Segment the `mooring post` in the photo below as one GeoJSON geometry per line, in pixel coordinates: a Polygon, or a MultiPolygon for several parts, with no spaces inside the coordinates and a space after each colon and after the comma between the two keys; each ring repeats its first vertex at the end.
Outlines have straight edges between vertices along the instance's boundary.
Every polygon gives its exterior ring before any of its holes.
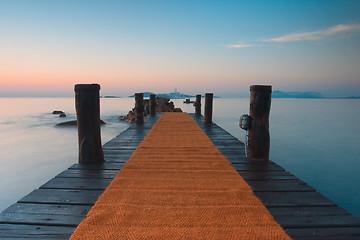
{"type": "Polygon", "coordinates": [[[144,123],[144,110],[143,97],[143,93],[135,93],[135,106],[136,118],[136,122],[137,124],[141,124],[144,123]]]}
{"type": "Polygon", "coordinates": [[[200,116],[201,116],[201,95],[196,95],[195,110],[195,115],[200,116]]]}
{"type": "Polygon", "coordinates": [[[270,140],[269,125],[269,117],[271,102],[271,97],[272,87],[263,85],[251,85],[250,88],[250,110],[251,124],[250,128],[248,132],[248,155],[249,159],[259,161],[268,161],[269,159],[270,140]]]}
{"type": "Polygon", "coordinates": [[[101,140],[100,127],[100,103],[99,96],[100,84],[76,84],[74,88],[75,92],[75,102],[77,117],[78,138],[79,144],[79,164],[93,164],[100,163],[104,161],[104,156],[102,148],[101,140]]]}
{"type": "Polygon", "coordinates": [[[149,101],[150,105],[150,115],[154,116],[155,114],[156,116],[156,96],[155,94],[151,94],[150,97],[150,103],[149,101]]]}
{"type": "Polygon", "coordinates": [[[204,122],[210,124],[212,123],[212,119],[213,101],[213,93],[205,93],[205,100],[204,117],[204,122]]]}

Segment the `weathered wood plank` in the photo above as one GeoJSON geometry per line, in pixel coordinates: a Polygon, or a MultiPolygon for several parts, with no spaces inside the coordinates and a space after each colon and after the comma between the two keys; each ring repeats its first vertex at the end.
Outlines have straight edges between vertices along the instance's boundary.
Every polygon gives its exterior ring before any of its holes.
{"type": "Polygon", "coordinates": [[[291,236],[293,239],[302,240],[335,240],[356,239],[360,239],[360,228],[358,227],[344,227],[342,228],[301,228],[287,229],[286,231],[290,237],[291,236]]]}
{"type": "Polygon", "coordinates": [[[43,240],[48,239],[69,239],[74,230],[74,227],[64,227],[56,226],[58,227],[48,226],[31,225],[9,224],[0,224],[0,239],[39,239],[43,240]]]}
{"type": "Polygon", "coordinates": [[[275,164],[232,164],[232,166],[236,169],[234,170],[243,171],[259,171],[263,172],[276,171],[283,171],[285,170],[281,167],[275,164]]]}
{"type": "Polygon", "coordinates": [[[65,178],[55,177],[40,187],[40,189],[68,189],[89,190],[105,190],[106,188],[110,183],[112,179],[96,178],[65,178]]]}
{"type": "Polygon", "coordinates": [[[73,215],[72,214],[70,218],[69,215],[51,214],[44,214],[24,213],[14,213],[4,212],[0,214],[0,224],[19,224],[34,225],[57,226],[63,226],[76,227],[86,216],[81,216],[73,215]]]}
{"type": "Polygon", "coordinates": [[[101,164],[87,165],[85,165],[75,164],[68,168],[71,169],[76,169],[93,170],[119,170],[123,167],[125,162],[105,162],[101,164]]]}
{"type": "Polygon", "coordinates": [[[57,204],[80,205],[93,205],[97,201],[98,197],[102,194],[103,190],[70,190],[56,189],[58,190],[50,189],[36,189],[28,195],[24,197],[17,202],[22,203],[40,203],[57,204]]]}
{"type": "Polygon", "coordinates": [[[56,176],[56,177],[67,178],[100,178],[113,179],[116,175],[118,172],[118,170],[93,170],[75,169],[67,169],[56,176]]]}
{"type": "Polygon", "coordinates": [[[327,228],[350,227],[360,227],[360,221],[356,217],[349,215],[343,215],[339,216],[284,216],[280,216],[276,217],[276,221],[284,228],[327,228]]]}
{"type": "Polygon", "coordinates": [[[71,215],[75,215],[86,216],[92,207],[93,206],[81,205],[71,205],[49,204],[42,204],[22,203],[15,203],[3,211],[3,212],[8,213],[20,213],[20,214],[24,213],[43,214],[50,214],[71,215]]]}
{"type": "Polygon", "coordinates": [[[267,207],[284,207],[305,206],[336,206],[336,204],[317,192],[255,192],[255,194],[263,203],[267,207]]]}
{"type": "Polygon", "coordinates": [[[248,180],[247,182],[250,186],[254,192],[315,192],[315,189],[314,189],[310,186],[304,182],[300,180],[272,180],[264,181],[252,180],[248,180]]]}
{"type": "Polygon", "coordinates": [[[268,209],[273,216],[276,217],[290,216],[294,217],[299,216],[308,216],[312,217],[321,216],[336,216],[340,217],[340,215],[350,215],[347,211],[342,208],[335,206],[330,206],[332,207],[327,206],[317,207],[308,206],[304,206],[302,207],[268,207],[268,209]]]}
{"type": "Polygon", "coordinates": [[[242,176],[244,180],[297,180],[298,178],[290,173],[285,171],[278,171],[266,172],[246,171],[238,171],[238,173],[242,176]]]}

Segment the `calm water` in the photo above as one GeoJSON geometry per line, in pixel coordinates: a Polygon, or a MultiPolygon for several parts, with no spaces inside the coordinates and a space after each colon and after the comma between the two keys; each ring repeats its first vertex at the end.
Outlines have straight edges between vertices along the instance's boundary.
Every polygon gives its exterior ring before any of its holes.
{"type": "MultiPolygon", "coordinates": [[[[314,187],[323,194],[360,218],[360,124],[360,100],[318,99],[273,99],[270,118],[271,147],[270,158],[314,187]]],[[[77,132],[76,127],[57,128],[53,127],[56,123],[76,119],[73,98],[28,98],[18,99],[10,98],[0,99],[0,130],[1,134],[0,143],[0,211],[10,205],[77,161],[77,132]],[[50,113],[54,110],[64,110],[67,114],[66,120],[50,113]]],[[[214,99],[213,121],[241,140],[244,140],[245,132],[238,127],[239,116],[244,113],[248,113],[249,105],[249,99],[214,99]]],[[[106,142],[127,128],[128,124],[117,121],[119,115],[125,115],[133,105],[133,99],[123,99],[101,99],[101,118],[109,124],[102,127],[102,143],[106,142]]],[[[182,104],[182,100],[174,100],[176,106],[187,112],[194,112],[193,105],[182,104]]]]}

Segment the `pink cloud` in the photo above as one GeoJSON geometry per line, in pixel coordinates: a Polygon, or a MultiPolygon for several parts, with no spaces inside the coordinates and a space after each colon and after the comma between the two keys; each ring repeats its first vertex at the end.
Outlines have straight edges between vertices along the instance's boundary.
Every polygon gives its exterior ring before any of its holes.
{"type": "Polygon", "coordinates": [[[341,24],[333,26],[327,29],[316,31],[299,33],[295,33],[281,36],[276,38],[272,38],[263,41],[274,42],[290,42],[294,41],[311,40],[320,40],[333,35],[343,32],[355,31],[360,30],[360,24],[356,24],[346,25],[341,24]]]}
{"type": "Polygon", "coordinates": [[[244,48],[253,47],[256,45],[250,44],[229,44],[225,47],[230,48],[244,48]]]}

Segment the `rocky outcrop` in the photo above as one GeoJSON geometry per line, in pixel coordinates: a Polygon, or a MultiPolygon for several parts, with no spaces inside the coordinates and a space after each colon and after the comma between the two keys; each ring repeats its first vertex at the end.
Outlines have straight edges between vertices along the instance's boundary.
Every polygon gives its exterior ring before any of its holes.
{"type": "Polygon", "coordinates": [[[60,110],[55,110],[51,113],[54,114],[64,114],[64,112],[60,110]]]}
{"type": "MultiPolygon", "coordinates": [[[[59,123],[55,125],[56,127],[69,126],[77,126],[77,121],[75,120],[71,121],[70,121],[59,123]]],[[[100,120],[100,123],[101,125],[106,124],[103,120],[100,120]]]]}
{"type": "MultiPolygon", "coordinates": [[[[181,108],[175,108],[174,103],[167,98],[160,97],[156,97],[156,112],[182,112],[181,108]]],[[[118,120],[125,121],[132,123],[135,123],[136,121],[136,115],[135,108],[131,109],[126,116],[120,116],[118,120]]],[[[150,115],[149,114],[150,111],[149,106],[149,99],[144,99],[144,116],[150,115]]]]}
{"type": "Polygon", "coordinates": [[[66,117],[66,116],[65,112],[64,112],[60,110],[55,110],[51,113],[54,114],[58,114],[60,118],[61,117],[66,117]]]}

